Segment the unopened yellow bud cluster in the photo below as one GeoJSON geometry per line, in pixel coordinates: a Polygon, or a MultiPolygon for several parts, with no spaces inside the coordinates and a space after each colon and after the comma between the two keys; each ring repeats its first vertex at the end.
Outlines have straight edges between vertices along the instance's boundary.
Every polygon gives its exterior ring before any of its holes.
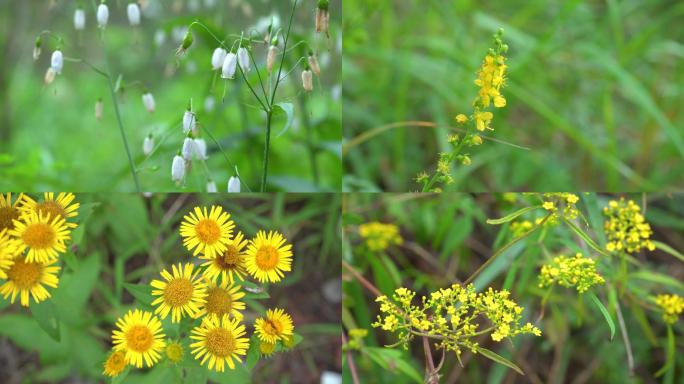
{"type": "Polygon", "coordinates": [[[573,220],[579,216],[579,211],[576,207],[576,203],[579,201],[579,197],[572,193],[567,193],[544,193],[543,196],[544,201],[543,202],[542,207],[553,214],[553,215],[550,221],[554,221],[561,217],[569,220],[573,220]]]}
{"type": "Polygon", "coordinates": [[[403,243],[403,239],[399,233],[399,229],[397,225],[377,222],[371,222],[359,225],[359,234],[363,239],[366,246],[372,251],[383,251],[392,245],[399,245],[403,243]]]}
{"type": "Polygon", "coordinates": [[[368,335],[368,329],[359,328],[350,329],[348,333],[349,339],[346,345],[342,346],[344,351],[351,350],[360,350],[363,344],[363,339],[368,335]]]}
{"type": "Polygon", "coordinates": [[[507,290],[497,291],[490,288],[485,292],[478,293],[472,284],[465,287],[455,284],[450,287],[433,292],[428,297],[422,296],[420,305],[412,304],[416,293],[404,287],[396,289],[391,299],[386,296],[380,296],[376,300],[380,305],[380,314],[377,320],[372,326],[396,334],[405,350],[415,335],[425,335],[438,341],[437,348],[453,351],[460,356],[463,347],[476,353],[479,345],[475,340],[477,336],[489,333],[492,340],[497,341],[523,334],[541,335],[541,331],[530,323],[520,325],[523,309],[509,298],[510,294],[507,290]]]}
{"type": "Polygon", "coordinates": [[[646,222],[644,217],[641,213],[640,208],[634,201],[630,200],[626,201],[622,198],[618,201],[610,201],[608,206],[604,208],[603,212],[606,217],[604,224],[604,230],[608,241],[605,248],[610,252],[619,251],[624,251],[628,253],[638,252],[643,248],[653,251],[656,247],[650,240],[652,232],[650,225],[646,222]]]}
{"type": "Polygon", "coordinates": [[[600,284],[604,284],[605,280],[598,274],[595,261],[592,259],[584,257],[581,253],[577,253],[574,257],[568,257],[561,255],[555,257],[551,263],[542,266],[539,278],[540,280],[539,287],[542,288],[556,284],[568,288],[575,287],[579,293],[583,293],[593,286],[600,284]]]}
{"type": "Polygon", "coordinates": [[[671,294],[661,294],[656,297],[656,304],[661,308],[662,312],[662,316],[663,320],[669,324],[673,324],[677,322],[679,316],[684,310],[684,298],[680,296],[671,294]]]}

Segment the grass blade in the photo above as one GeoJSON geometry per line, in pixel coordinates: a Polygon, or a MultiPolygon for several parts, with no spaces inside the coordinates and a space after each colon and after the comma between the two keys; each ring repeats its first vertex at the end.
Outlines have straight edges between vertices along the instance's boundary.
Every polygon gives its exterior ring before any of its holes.
{"type": "Polygon", "coordinates": [[[592,300],[598,308],[602,314],[606,321],[610,329],[610,338],[612,342],[615,332],[615,324],[609,312],[597,296],[592,292],[588,294],[592,300]]]}

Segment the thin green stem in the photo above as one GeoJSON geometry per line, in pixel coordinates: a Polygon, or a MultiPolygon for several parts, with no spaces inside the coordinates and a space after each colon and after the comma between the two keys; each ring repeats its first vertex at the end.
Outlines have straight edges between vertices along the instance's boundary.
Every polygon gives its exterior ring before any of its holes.
{"type": "Polygon", "coordinates": [[[262,175],[262,179],[260,188],[260,192],[265,192],[266,185],[267,181],[268,171],[269,157],[270,147],[271,125],[273,111],[269,110],[267,113],[267,117],[266,134],[264,150],[264,157],[262,175]]]}
{"type": "Polygon", "coordinates": [[[259,69],[256,60],[255,60],[252,52],[251,49],[248,49],[248,53],[255,67],[255,70],[257,74],[262,91],[264,95],[265,100],[268,101],[268,95],[266,91],[262,77],[261,77],[259,69]]]}
{"type": "Polygon", "coordinates": [[[276,82],[271,95],[270,105],[273,105],[274,103],[276,93],[281,80],[281,76],[284,64],[285,58],[285,52],[287,52],[287,48],[289,40],[292,25],[295,11],[298,1],[299,0],[295,0],[293,4],[292,12],[290,18],[287,32],[284,43],[283,51],[277,77],[276,78],[276,82]]]}
{"type": "MultiPolygon", "coordinates": [[[[451,164],[453,160],[460,152],[464,145],[467,138],[470,133],[470,128],[469,125],[463,137],[460,141],[458,145],[454,148],[450,154],[448,159],[448,163],[451,164]]],[[[438,176],[438,172],[436,171],[432,176],[427,184],[424,184],[422,192],[428,192],[432,187],[436,181],[438,176]]]]}

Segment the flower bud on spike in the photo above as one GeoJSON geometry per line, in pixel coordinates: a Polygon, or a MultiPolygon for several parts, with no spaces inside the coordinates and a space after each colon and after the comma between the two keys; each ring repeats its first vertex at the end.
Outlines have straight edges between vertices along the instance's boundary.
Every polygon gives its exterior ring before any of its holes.
{"type": "Polygon", "coordinates": [[[177,56],[181,56],[185,54],[185,53],[193,43],[194,39],[191,30],[188,28],[183,39],[181,46],[177,49],[176,54],[177,56]]]}
{"type": "Polygon", "coordinates": [[[311,70],[307,68],[303,71],[301,76],[302,78],[303,87],[305,91],[310,92],[313,90],[313,75],[311,70]]]}
{"type": "Polygon", "coordinates": [[[315,28],[317,33],[321,33],[321,32],[325,33],[328,38],[329,36],[329,0],[319,0],[317,6],[316,13],[315,28]]]}
{"type": "Polygon", "coordinates": [[[308,61],[309,65],[311,69],[316,75],[316,76],[320,76],[321,72],[319,64],[317,58],[312,51],[309,52],[308,61]]]}

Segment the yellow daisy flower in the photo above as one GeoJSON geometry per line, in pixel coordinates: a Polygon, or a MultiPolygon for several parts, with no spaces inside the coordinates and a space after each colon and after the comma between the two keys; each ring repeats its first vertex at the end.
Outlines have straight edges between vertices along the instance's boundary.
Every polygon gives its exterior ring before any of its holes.
{"type": "Polygon", "coordinates": [[[20,258],[12,261],[12,263],[3,270],[7,280],[0,288],[0,292],[6,300],[11,295],[10,303],[14,303],[18,293],[20,297],[20,304],[25,307],[29,307],[29,294],[36,303],[43,301],[52,296],[44,286],[45,285],[52,288],[57,288],[59,281],[57,274],[61,267],[51,265],[57,261],[41,262],[35,261],[31,262],[24,258],[20,258]]]}
{"type": "Polygon", "coordinates": [[[11,192],[6,195],[0,193],[0,230],[6,229],[10,230],[14,229],[14,220],[20,219],[21,213],[20,208],[23,204],[26,197],[22,192],[13,204],[12,203],[11,192]]]}
{"type": "Polygon", "coordinates": [[[268,309],[265,318],[257,318],[255,322],[255,331],[259,339],[266,342],[275,343],[279,340],[283,340],[287,337],[291,337],[293,335],[294,327],[292,319],[289,314],[285,313],[283,309],[268,309]]]}
{"type": "Polygon", "coordinates": [[[166,270],[162,270],[160,274],[166,281],[154,280],[151,283],[153,296],[159,296],[151,304],[158,307],[154,311],[164,320],[168,315],[170,311],[172,315],[172,323],[179,322],[182,316],[187,315],[193,317],[198,311],[204,300],[206,285],[198,277],[199,270],[192,271],[194,267],[191,263],[172,265],[173,275],[166,270]]]}
{"type": "Polygon", "coordinates": [[[30,262],[34,261],[45,262],[58,257],[60,253],[66,252],[66,247],[65,242],[70,240],[70,231],[67,227],[64,219],[60,217],[50,218],[43,214],[32,211],[21,217],[21,221],[14,219],[14,229],[9,232],[10,236],[15,236],[19,241],[18,253],[22,253],[28,248],[26,259],[30,262]]]}
{"type": "Polygon", "coordinates": [[[112,351],[107,359],[104,364],[103,374],[107,376],[113,377],[117,376],[126,368],[125,353],[122,351],[112,351]]]}
{"type": "MultiPolygon", "coordinates": [[[[80,203],[74,202],[75,196],[73,193],[59,193],[55,199],[55,192],[45,192],[44,194],[43,201],[38,202],[27,196],[26,195],[25,202],[20,209],[20,210],[24,212],[36,211],[40,214],[44,214],[50,218],[54,218],[58,216],[66,220],[72,219],[78,216],[78,210],[80,206],[80,203]]],[[[69,228],[76,228],[78,225],[72,222],[67,222],[66,225],[69,228]]]]}
{"type": "Polygon", "coordinates": [[[219,319],[226,315],[242,321],[243,315],[240,311],[245,309],[245,303],[237,301],[246,295],[240,290],[240,285],[234,285],[224,280],[221,284],[213,283],[209,283],[204,300],[200,307],[200,309],[194,317],[198,318],[204,315],[219,319]]]}
{"type": "Polygon", "coordinates": [[[209,214],[206,207],[195,207],[193,212],[188,213],[184,218],[180,228],[180,234],[183,238],[183,244],[189,251],[193,251],[193,256],[203,252],[207,257],[212,257],[216,254],[225,251],[226,245],[230,240],[234,226],[234,222],[230,218],[230,214],[223,211],[222,206],[212,206],[209,214]]]}
{"type": "Polygon", "coordinates": [[[173,341],[168,342],[165,350],[165,354],[167,358],[171,363],[176,364],[182,361],[184,354],[184,350],[183,345],[179,342],[173,341]]]}
{"type": "Polygon", "coordinates": [[[7,279],[7,276],[5,270],[13,264],[13,259],[17,256],[18,245],[16,240],[10,237],[7,233],[7,229],[2,229],[0,232],[0,279],[7,279]]]}
{"type": "Polygon", "coordinates": [[[203,274],[212,281],[217,282],[219,275],[222,281],[228,281],[233,282],[237,279],[244,280],[244,276],[247,272],[245,266],[246,255],[243,250],[248,245],[248,241],[244,239],[244,235],[239,231],[226,245],[226,249],[222,252],[214,254],[211,258],[204,254],[199,258],[209,260],[201,265],[207,267],[203,274]]]}
{"type": "Polygon", "coordinates": [[[139,310],[131,310],[122,317],[117,320],[116,325],[120,330],[113,330],[112,337],[115,351],[123,351],[125,354],[125,363],[133,365],[140,369],[143,365],[143,359],[147,367],[153,366],[160,358],[160,353],[165,347],[164,335],[161,323],[158,317],[149,312],[139,310]]]}
{"type": "Polygon", "coordinates": [[[261,282],[279,282],[284,276],[283,271],[291,271],[292,255],[292,244],[285,244],[286,240],[280,233],[271,231],[267,235],[265,231],[258,231],[256,238],[251,240],[247,252],[246,268],[249,273],[261,282]]]}
{"type": "Polygon", "coordinates": [[[192,352],[196,359],[201,361],[201,366],[208,362],[208,369],[214,369],[218,372],[223,372],[226,363],[231,370],[235,368],[233,359],[239,363],[241,362],[239,355],[245,355],[249,345],[249,340],[245,336],[245,326],[240,324],[237,319],[232,319],[227,316],[224,316],[220,319],[205,317],[199,327],[193,328],[190,338],[197,341],[191,344],[192,352]]]}
{"type": "Polygon", "coordinates": [[[272,355],[275,350],[276,345],[275,343],[271,343],[264,341],[260,341],[259,344],[259,352],[260,352],[262,356],[268,357],[272,355]]]}

